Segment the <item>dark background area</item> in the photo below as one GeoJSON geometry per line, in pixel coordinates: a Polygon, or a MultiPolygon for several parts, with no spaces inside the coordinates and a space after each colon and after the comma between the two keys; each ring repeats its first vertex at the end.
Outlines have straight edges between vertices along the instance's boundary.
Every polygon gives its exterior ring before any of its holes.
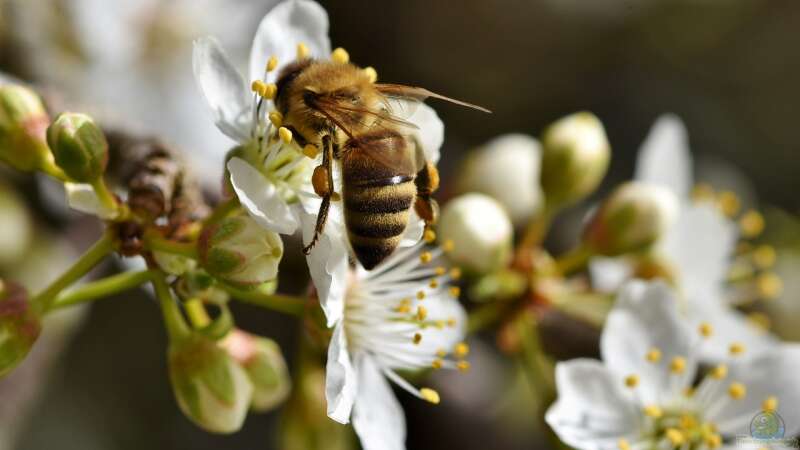
{"type": "MultiPolygon", "coordinates": [[[[323,1],[330,14],[332,44],[347,48],[354,63],[377,68],[380,80],[415,84],[493,109],[491,117],[443,103],[434,104],[446,124],[446,137],[440,165],[444,184],[457,177],[458,162],[466,151],[501,133],[518,132],[536,135],[550,122],[576,110],[590,110],[602,119],[613,147],[613,160],[605,187],[631,176],[637,150],[655,117],[673,111],[686,121],[694,154],[726,160],[749,177],[761,202],[797,212],[800,164],[797,121],[800,116],[800,2],[793,0],[657,0],[443,1],[408,0],[404,1],[323,1]]],[[[184,418],[175,405],[165,374],[165,337],[156,306],[143,292],[98,302],[67,353],[21,436],[17,450],[165,449],[265,449],[272,448],[279,414],[250,415],[243,430],[231,436],[214,436],[197,429],[184,418]]],[[[537,416],[521,409],[514,422],[531,424],[520,431],[481,408],[464,408],[447,401],[435,408],[399,391],[409,421],[409,448],[511,449],[548,448],[546,437],[536,432],[537,416]]],[[[234,312],[241,327],[277,338],[290,360],[298,326],[294,319],[238,304],[234,312]]],[[[506,385],[507,379],[490,379],[491,383],[506,385]]],[[[467,386],[467,390],[484,391],[485,386],[467,386]]],[[[305,270],[289,260],[290,270],[305,270]]]]}

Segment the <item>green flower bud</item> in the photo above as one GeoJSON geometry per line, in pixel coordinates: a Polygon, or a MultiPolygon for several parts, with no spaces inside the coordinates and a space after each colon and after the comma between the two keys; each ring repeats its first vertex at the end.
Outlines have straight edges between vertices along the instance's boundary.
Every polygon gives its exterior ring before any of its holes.
{"type": "Polygon", "coordinates": [[[443,242],[451,241],[453,249],[448,252],[449,258],[456,264],[473,273],[484,274],[498,269],[508,264],[512,255],[513,227],[506,211],[496,200],[483,194],[469,193],[458,197],[448,202],[443,209],[438,229],[439,235],[443,242]]]}
{"type": "Polygon", "coordinates": [[[579,112],[563,118],[550,125],[544,132],[542,138],[543,152],[541,182],[548,208],[560,208],[576,202],[594,191],[602,180],[608,167],[610,156],[610,146],[602,124],[598,118],[589,112],[579,112]]]}
{"type": "Polygon", "coordinates": [[[37,313],[33,311],[29,302],[27,291],[22,287],[14,283],[0,280],[0,377],[4,376],[22,362],[39,336],[41,329],[41,321],[37,313]]]}
{"type": "Polygon", "coordinates": [[[20,85],[7,84],[0,86],[0,159],[19,170],[26,171],[32,171],[47,166],[52,165],[53,157],[45,142],[45,131],[50,122],[49,117],[38,95],[30,89],[20,85]]]}
{"type": "Polygon", "coordinates": [[[246,371],[254,387],[251,409],[258,412],[266,412],[281,404],[288,396],[291,386],[288,370],[280,348],[277,343],[269,339],[253,335],[234,328],[225,338],[221,344],[228,352],[246,371]]]}
{"type": "Polygon", "coordinates": [[[198,241],[200,262],[204,269],[217,278],[242,287],[251,287],[263,283],[276,277],[279,263],[283,254],[283,243],[278,234],[264,229],[248,216],[242,215],[227,218],[204,229],[198,241]]]}
{"type": "Polygon", "coordinates": [[[47,130],[47,141],[54,154],[56,164],[73,180],[83,183],[90,183],[98,179],[105,171],[108,160],[108,143],[102,131],[88,115],[68,112],[60,114],[47,130]]]}
{"type": "Polygon", "coordinates": [[[194,333],[188,337],[171,342],[168,351],[168,369],[174,393],[180,408],[187,417],[201,428],[214,433],[232,433],[240,429],[244,421],[252,399],[253,387],[244,369],[223,349],[219,347],[215,341],[198,333],[194,333]]]}
{"type": "Polygon", "coordinates": [[[602,255],[613,256],[638,251],[648,247],[664,235],[676,218],[678,210],[678,200],[673,192],[661,186],[637,182],[629,182],[617,187],[595,212],[585,228],[583,237],[584,243],[592,252],[602,255]]]}

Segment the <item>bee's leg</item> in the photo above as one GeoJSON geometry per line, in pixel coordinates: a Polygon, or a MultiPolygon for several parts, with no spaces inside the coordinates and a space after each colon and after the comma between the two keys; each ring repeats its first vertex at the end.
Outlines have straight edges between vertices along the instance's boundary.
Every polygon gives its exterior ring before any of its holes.
{"type": "Polygon", "coordinates": [[[432,198],[432,194],[439,188],[439,176],[438,171],[432,163],[426,162],[425,167],[417,173],[415,180],[415,184],[417,188],[417,196],[414,207],[416,212],[425,222],[427,227],[438,222],[439,208],[436,200],[432,198]]]}
{"type": "Polygon", "coordinates": [[[334,195],[333,188],[332,159],[333,161],[332,140],[331,135],[326,135],[323,139],[323,144],[324,150],[322,163],[314,169],[312,177],[312,184],[316,194],[320,196],[322,200],[318,213],[313,237],[310,243],[303,248],[303,253],[308,255],[318,241],[320,235],[324,229],[328,215],[332,195],[334,195]]]}

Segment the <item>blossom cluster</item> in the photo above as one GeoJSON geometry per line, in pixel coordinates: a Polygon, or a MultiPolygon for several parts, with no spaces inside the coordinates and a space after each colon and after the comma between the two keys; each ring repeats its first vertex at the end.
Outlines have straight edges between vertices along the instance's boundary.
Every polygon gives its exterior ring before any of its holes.
{"type": "Polygon", "coordinates": [[[281,443],[285,448],[312,448],[322,438],[352,446],[340,424],[350,424],[365,450],[405,449],[406,421],[394,388],[432,404],[446,401],[430,372],[482,370],[470,361],[469,333],[495,336],[497,351],[520,364],[545,407],[533,408],[564,444],[580,449],[719,448],[747,431],[754,414],[780,412],[788,425],[800,424],[800,387],[792,380],[800,365],[800,351],[769,331],[757,302],[779,296],[783,283],[772,271],[776,250],[756,241],[766,224],[759,211],[743,211],[735,194],[694,183],[687,131],[674,114],[659,118],[640,149],[634,179],[615,187],[598,200],[613,152],[601,120],[590,112],[578,112],[556,120],[535,137],[519,133],[497,137],[469,153],[454,180],[443,180],[456,194],[439,211],[434,200],[445,124],[424,98],[449,99],[417,87],[401,96],[396,85],[380,85],[376,68],[354,65],[345,49],[331,46],[327,12],[313,0],[286,0],[275,5],[261,21],[252,44],[248,72],[239,72],[218,40],[210,36],[194,40],[191,70],[216,128],[235,143],[218,153],[225,160],[220,193],[207,201],[185,170],[160,147],[147,153],[122,183],[109,174],[109,154],[119,150],[101,125],[84,113],[63,112],[53,120],[35,90],[17,83],[0,85],[0,160],[22,172],[42,172],[62,184],[71,208],[97,217],[106,227],[102,237],[63,274],[34,296],[19,283],[0,279],[0,377],[20,365],[36,342],[47,314],[148,283],[160,307],[168,337],[167,364],[176,404],[190,421],[213,434],[238,432],[249,413],[283,408],[281,443]],[[245,302],[297,317],[303,332],[297,357],[287,364],[279,343],[237,327],[230,303],[245,302]],[[548,316],[555,311],[564,323],[577,322],[598,332],[602,363],[587,352],[565,355],[563,349],[542,344],[548,316]],[[301,240],[310,284],[305,296],[279,293],[283,261],[301,240]],[[545,242],[561,213],[585,209],[572,249],[555,254],[545,242]],[[128,271],[82,284],[79,280],[111,253],[125,258],[128,271]],[[408,149],[412,172],[395,159],[369,140],[394,139],[408,149]],[[360,263],[365,241],[384,252],[375,266],[360,263]],[[354,185],[353,164],[361,173],[379,169],[392,175],[354,185]],[[350,76],[348,85],[329,75],[342,68],[350,76]],[[308,83],[299,95],[286,94],[298,80],[308,83]],[[321,105],[344,101],[338,113],[321,105]],[[352,163],[362,152],[375,161],[352,163]],[[405,206],[403,186],[414,190],[405,206]]]}

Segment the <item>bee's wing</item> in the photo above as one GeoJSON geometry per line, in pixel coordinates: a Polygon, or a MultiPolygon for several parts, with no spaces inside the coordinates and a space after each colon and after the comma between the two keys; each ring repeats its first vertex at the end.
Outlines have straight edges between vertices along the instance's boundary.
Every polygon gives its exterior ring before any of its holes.
{"type": "MultiPolygon", "coordinates": [[[[408,121],[404,118],[394,114],[387,103],[383,103],[382,107],[372,108],[331,97],[321,97],[316,100],[315,106],[334,123],[343,130],[362,129],[371,129],[376,127],[391,128],[403,127],[413,129],[418,129],[417,125],[408,121]]],[[[351,138],[353,137],[348,133],[351,138]]]]}
{"type": "Polygon", "coordinates": [[[345,156],[348,151],[356,151],[361,155],[372,160],[385,167],[388,173],[396,175],[416,175],[420,166],[420,160],[416,142],[412,135],[400,133],[396,130],[388,131],[373,129],[367,133],[349,141],[346,145],[345,156]]]}
{"type": "Polygon", "coordinates": [[[488,113],[491,113],[491,111],[480,106],[448,97],[441,95],[420,87],[415,87],[398,84],[376,83],[375,88],[386,97],[392,99],[404,100],[408,102],[421,102],[428,98],[434,98],[450,102],[462,106],[474,109],[488,113]]]}

